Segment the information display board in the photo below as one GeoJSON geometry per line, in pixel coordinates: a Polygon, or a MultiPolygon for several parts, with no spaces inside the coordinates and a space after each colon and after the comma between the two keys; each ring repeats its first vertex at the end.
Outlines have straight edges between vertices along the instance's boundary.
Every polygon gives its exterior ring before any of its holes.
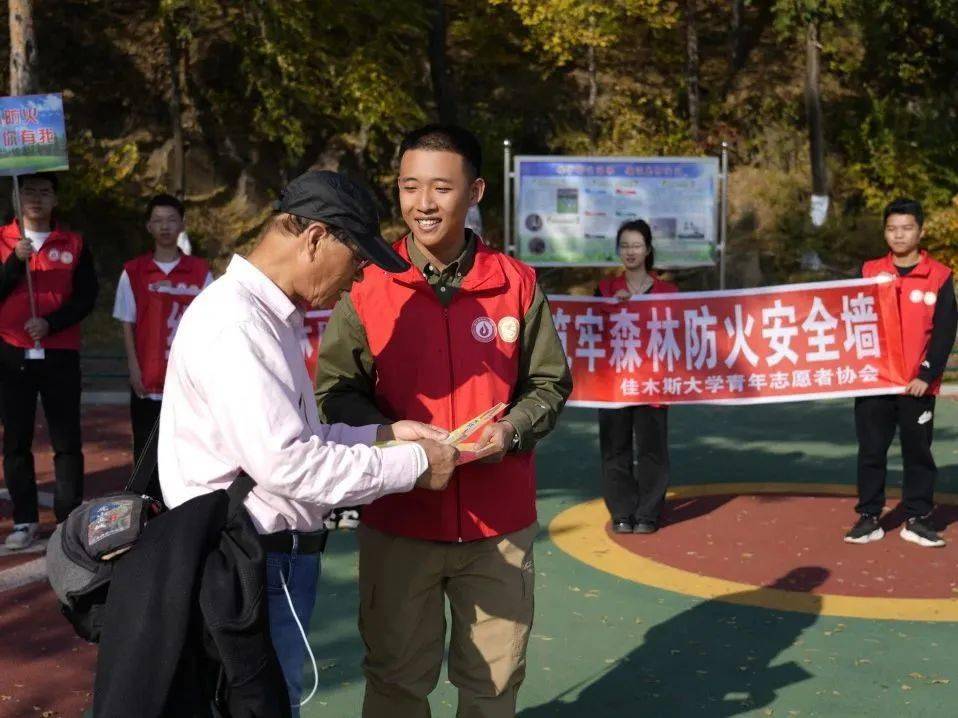
{"type": "Polygon", "coordinates": [[[517,255],[534,266],[611,266],[620,264],[615,249],[615,235],[621,223],[634,219],[644,219],[652,229],[657,268],[672,268],[715,266],[718,231],[719,159],[707,157],[673,158],[517,156],[515,160],[515,231],[517,255]]]}

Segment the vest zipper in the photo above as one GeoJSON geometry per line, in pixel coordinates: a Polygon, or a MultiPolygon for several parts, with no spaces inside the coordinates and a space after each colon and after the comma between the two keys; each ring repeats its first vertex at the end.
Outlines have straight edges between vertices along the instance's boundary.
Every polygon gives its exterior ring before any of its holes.
{"type": "MultiPolygon", "coordinates": [[[[455,389],[453,368],[451,339],[448,307],[443,307],[443,314],[445,325],[445,332],[447,344],[447,358],[449,370],[449,381],[450,389],[449,393],[450,401],[450,416],[455,423],[455,412],[454,393],[455,389]]],[[[461,502],[461,491],[459,479],[460,478],[456,477],[456,507],[457,529],[458,542],[462,543],[461,502]]]]}

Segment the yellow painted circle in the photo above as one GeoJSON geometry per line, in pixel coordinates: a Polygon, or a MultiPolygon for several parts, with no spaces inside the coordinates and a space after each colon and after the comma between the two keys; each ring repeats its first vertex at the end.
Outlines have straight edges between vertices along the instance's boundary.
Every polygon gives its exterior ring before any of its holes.
{"type": "MultiPolygon", "coordinates": [[[[779,610],[868,619],[930,621],[958,621],[958,599],[885,598],[805,593],[764,587],[696,574],[636,554],[624,548],[611,539],[605,530],[608,514],[602,499],[597,499],[571,507],[555,517],[548,526],[551,539],[562,551],[583,562],[607,573],[641,584],[706,599],[779,610]]],[[[856,495],[854,486],[831,484],[795,483],[773,484],[728,483],[675,487],[666,497],[672,499],[719,495],[794,494],[856,495]]],[[[936,503],[958,504],[958,494],[936,494],[936,503]]],[[[889,489],[889,498],[897,498],[901,493],[889,489]]]]}

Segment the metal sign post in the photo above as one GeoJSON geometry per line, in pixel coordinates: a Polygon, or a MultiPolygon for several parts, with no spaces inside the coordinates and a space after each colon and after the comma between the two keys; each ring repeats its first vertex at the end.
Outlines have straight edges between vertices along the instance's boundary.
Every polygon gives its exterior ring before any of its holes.
{"type": "Polygon", "coordinates": [[[728,217],[729,174],[728,169],[728,142],[724,141],[720,144],[722,148],[720,170],[721,183],[720,216],[719,230],[720,236],[719,248],[720,252],[720,270],[719,285],[722,290],[726,289],[728,242],[728,233],[727,229],[728,217]]]}
{"type": "Polygon", "coordinates": [[[504,241],[503,248],[505,253],[511,256],[516,257],[516,249],[513,245],[512,228],[512,161],[511,142],[508,138],[503,143],[503,211],[504,241]]]}

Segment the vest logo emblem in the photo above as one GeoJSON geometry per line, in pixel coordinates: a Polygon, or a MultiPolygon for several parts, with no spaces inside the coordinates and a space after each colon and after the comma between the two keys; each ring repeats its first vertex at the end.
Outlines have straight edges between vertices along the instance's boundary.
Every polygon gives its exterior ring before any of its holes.
{"type": "Polygon", "coordinates": [[[499,320],[498,325],[498,332],[500,337],[507,343],[513,343],[517,341],[520,329],[520,324],[517,318],[510,316],[506,316],[499,320]]]}
{"type": "Polygon", "coordinates": [[[488,343],[494,340],[497,332],[495,323],[487,316],[479,316],[472,324],[471,331],[474,339],[482,343],[488,343]]]}
{"type": "Polygon", "coordinates": [[[55,248],[49,250],[48,255],[50,261],[55,262],[60,261],[61,257],[60,251],[55,248]]]}
{"type": "Polygon", "coordinates": [[[74,257],[72,253],[68,251],[64,251],[60,256],[60,260],[63,264],[67,265],[72,264],[74,257]]]}

